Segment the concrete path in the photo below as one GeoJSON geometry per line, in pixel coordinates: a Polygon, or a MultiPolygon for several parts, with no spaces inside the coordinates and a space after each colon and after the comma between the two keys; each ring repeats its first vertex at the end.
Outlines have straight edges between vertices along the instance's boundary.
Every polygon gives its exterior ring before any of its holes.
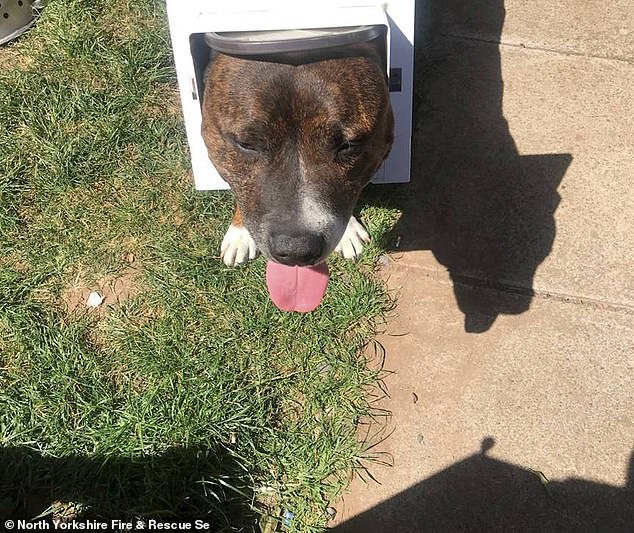
{"type": "Polygon", "coordinates": [[[394,466],[367,465],[380,484],[355,478],[345,499],[335,504],[338,514],[333,526],[336,532],[616,532],[634,532],[634,3],[630,0],[587,1],[461,0],[431,0],[418,10],[419,47],[413,182],[409,186],[384,188],[384,199],[399,207],[403,214],[391,239],[391,262],[382,270],[391,288],[400,295],[398,306],[380,340],[387,351],[385,368],[394,372],[384,380],[390,396],[379,404],[393,414],[384,430],[389,436],[373,449],[394,466]]]}

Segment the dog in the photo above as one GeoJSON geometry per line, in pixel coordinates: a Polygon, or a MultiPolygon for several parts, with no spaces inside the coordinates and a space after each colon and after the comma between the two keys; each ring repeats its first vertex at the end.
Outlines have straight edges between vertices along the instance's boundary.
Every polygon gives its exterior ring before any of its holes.
{"type": "Polygon", "coordinates": [[[236,196],[236,210],[221,245],[221,258],[228,267],[255,258],[259,251],[268,258],[267,283],[271,297],[281,310],[309,312],[319,305],[327,284],[327,268],[324,261],[334,250],[350,260],[358,258],[369,241],[368,233],[352,214],[361,192],[389,154],[393,141],[394,122],[385,71],[378,44],[371,41],[313,53],[307,52],[245,58],[219,53],[214,54],[207,70],[202,109],[202,134],[210,159],[236,196]]]}
{"type": "Polygon", "coordinates": [[[221,257],[226,265],[233,266],[255,257],[259,251],[269,259],[285,265],[309,266],[322,262],[335,250],[347,258],[357,258],[368,241],[368,234],[352,213],[361,192],[389,153],[393,140],[393,118],[385,72],[377,43],[368,42],[316,53],[290,54],[286,56],[246,58],[217,53],[208,67],[204,92],[202,133],[210,159],[235,194],[237,208],[221,245],[221,257]]]}

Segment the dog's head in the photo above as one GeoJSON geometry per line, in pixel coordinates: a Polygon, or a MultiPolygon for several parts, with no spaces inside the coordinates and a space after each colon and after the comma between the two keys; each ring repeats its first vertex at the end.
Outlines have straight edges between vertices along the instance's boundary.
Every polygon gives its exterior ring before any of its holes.
{"type": "Polygon", "coordinates": [[[281,62],[240,58],[219,54],[210,67],[206,83],[203,110],[203,134],[212,162],[233,190],[245,224],[261,252],[270,259],[289,265],[305,265],[320,263],[334,250],[342,236],[360,194],[389,152],[393,138],[393,120],[385,74],[376,49],[370,44],[349,46],[331,57],[305,62],[281,62]]]}

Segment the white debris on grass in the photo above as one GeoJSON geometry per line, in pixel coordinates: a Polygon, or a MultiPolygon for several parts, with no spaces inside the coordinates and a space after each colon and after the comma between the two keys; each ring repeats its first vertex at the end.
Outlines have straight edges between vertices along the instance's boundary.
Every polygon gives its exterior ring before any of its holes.
{"type": "Polygon", "coordinates": [[[104,299],[104,296],[100,294],[100,293],[96,291],[92,291],[89,295],[87,300],[86,303],[87,307],[91,308],[95,308],[99,306],[103,303],[104,299]]]}
{"type": "Polygon", "coordinates": [[[268,485],[264,485],[262,486],[257,488],[256,491],[261,493],[268,494],[275,494],[279,492],[278,489],[272,486],[268,485]]]}

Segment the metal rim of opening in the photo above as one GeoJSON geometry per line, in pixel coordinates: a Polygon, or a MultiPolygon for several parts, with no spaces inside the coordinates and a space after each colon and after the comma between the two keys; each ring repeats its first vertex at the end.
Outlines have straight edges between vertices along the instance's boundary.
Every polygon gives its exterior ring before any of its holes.
{"type": "Polygon", "coordinates": [[[205,34],[205,41],[208,46],[219,52],[234,55],[246,56],[311,51],[332,48],[370,41],[382,35],[382,26],[358,26],[356,27],[322,28],[298,30],[231,32],[216,33],[210,32],[205,34]]]}

